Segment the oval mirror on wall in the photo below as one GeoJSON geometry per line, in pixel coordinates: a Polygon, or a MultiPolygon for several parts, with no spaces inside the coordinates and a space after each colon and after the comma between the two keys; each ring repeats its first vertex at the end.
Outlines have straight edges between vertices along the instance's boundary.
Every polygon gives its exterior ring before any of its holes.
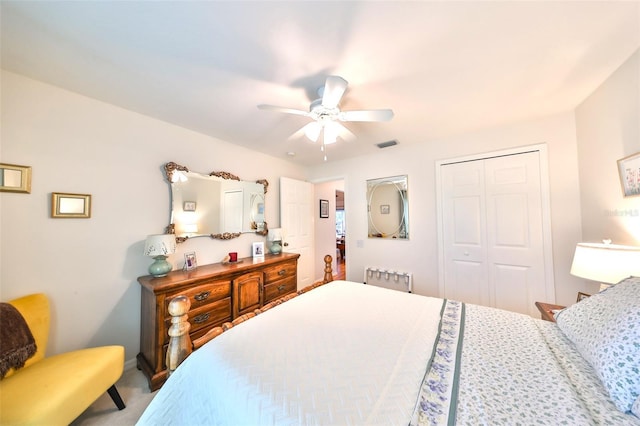
{"type": "Polygon", "coordinates": [[[369,238],[409,239],[408,203],[408,179],[406,175],[367,180],[368,227],[368,234],[369,238]]]}

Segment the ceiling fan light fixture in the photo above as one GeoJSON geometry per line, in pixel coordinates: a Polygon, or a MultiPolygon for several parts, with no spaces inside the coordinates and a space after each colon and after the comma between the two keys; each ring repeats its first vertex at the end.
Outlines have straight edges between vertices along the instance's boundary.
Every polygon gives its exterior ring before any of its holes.
{"type": "Polygon", "coordinates": [[[338,131],[339,133],[340,128],[338,124],[332,121],[331,121],[324,124],[324,144],[326,145],[334,143],[337,141],[338,131]]]}
{"type": "Polygon", "coordinates": [[[355,135],[339,122],[379,122],[392,120],[394,114],[391,109],[363,110],[341,111],[339,104],[349,84],[344,78],[337,76],[327,76],[325,85],[318,89],[319,98],[311,102],[308,111],[264,104],[257,105],[259,109],[304,116],[313,120],[296,132],[293,137],[299,137],[303,132],[308,139],[314,142],[318,141],[320,132],[324,132],[322,142],[324,152],[324,145],[336,143],[338,136],[347,141],[355,139],[355,135]]]}
{"type": "Polygon", "coordinates": [[[309,123],[305,126],[304,131],[306,137],[310,140],[314,142],[318,140],[320,133],[322,129],[322,125],[316,121],[309,123]]]}

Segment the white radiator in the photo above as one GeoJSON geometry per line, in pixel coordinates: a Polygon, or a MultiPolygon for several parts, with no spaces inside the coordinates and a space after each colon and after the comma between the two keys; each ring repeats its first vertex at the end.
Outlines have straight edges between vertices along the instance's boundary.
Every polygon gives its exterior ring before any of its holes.
{"type": "Polygon", "coordinates": [[[367,284],[410,293],[412,292],[412,273],[389,270],[373,267],[366,267],[364,273],[364,283],[367,284]]]}

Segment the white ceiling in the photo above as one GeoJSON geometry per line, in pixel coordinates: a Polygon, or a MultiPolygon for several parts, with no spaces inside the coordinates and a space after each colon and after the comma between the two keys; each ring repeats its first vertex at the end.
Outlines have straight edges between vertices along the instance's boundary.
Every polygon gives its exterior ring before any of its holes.
{"type": "Polygon", "coordinates": [[[390,108],[396,113],[392,122],[346,124],[358,138],[352,142],[341,141],[328,147],[329,162],[377,151],[375,144],[394,139],[401,144],[428,143],[447,136],[574,109],[640,46],[640,1],[516,1],[320,1],[158,1],[0,1],[2,68],[209,135],[308,166],[323,162],[319,147],[302,138],[288,139],[309,120],[303,117],[258,110],[256,106],[263,103],[306,110],[327,75],[340,75],[350,82],[340,107],[344,110],[390,108]]]}

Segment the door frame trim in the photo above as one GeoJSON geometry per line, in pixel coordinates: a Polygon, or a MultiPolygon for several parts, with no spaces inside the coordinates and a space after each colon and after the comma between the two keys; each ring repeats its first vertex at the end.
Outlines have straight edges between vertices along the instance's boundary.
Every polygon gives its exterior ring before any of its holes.
{"type": "Polygon", "coordinates": [[[555,304],[555,290],[552,241],[550,188],[547,144],[541,143],[484,153],[474,154],[441,160],[437,160],[435,164],[436,201],[438,260],[438,285],[439,297],[443,298],[445,293],[444,266],[444,246],[441,179],[441,167],[445,165],[487,159],[496,157],[522,154],[535,151],[539,152],[542,218],[545,288],[545,300],[555,304]]]}

